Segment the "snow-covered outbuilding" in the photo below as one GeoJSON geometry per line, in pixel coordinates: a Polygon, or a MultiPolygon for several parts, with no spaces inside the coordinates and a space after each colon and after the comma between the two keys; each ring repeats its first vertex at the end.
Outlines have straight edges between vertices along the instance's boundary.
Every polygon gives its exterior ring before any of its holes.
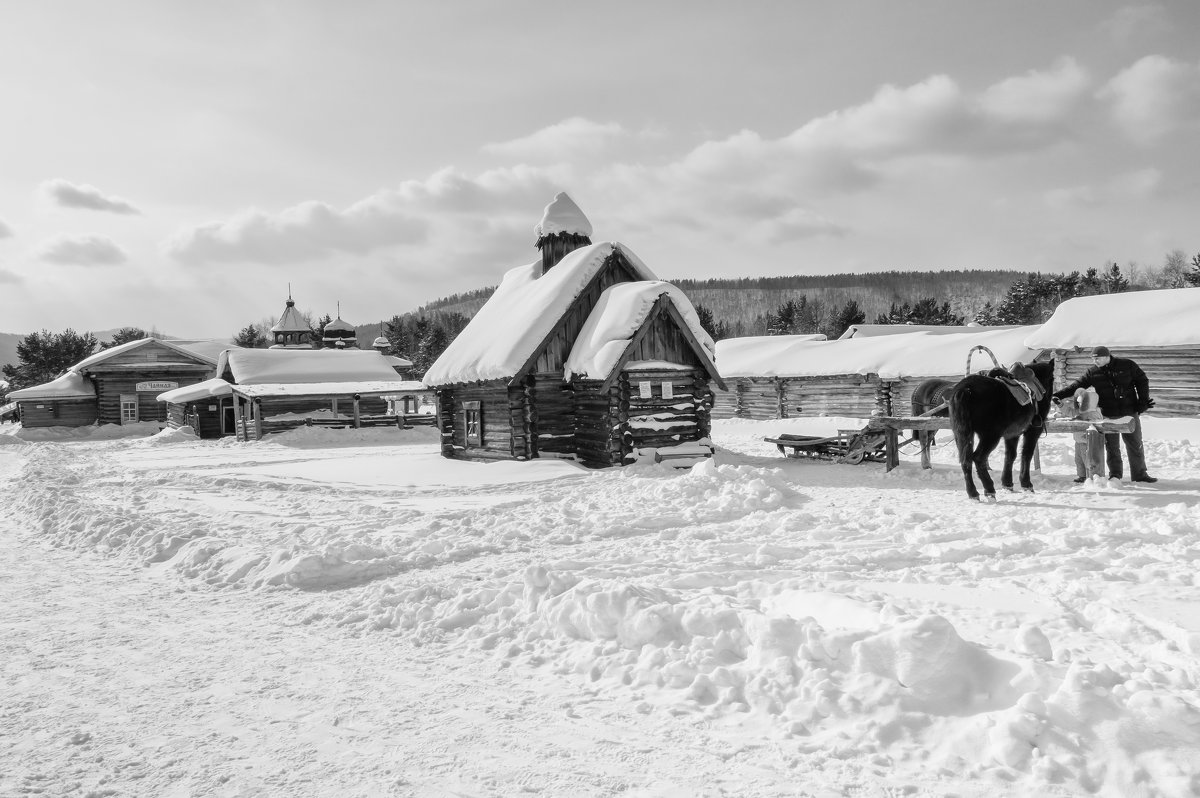
{"type": "Polygon", "coordinates": [[[560,192],[548,206],[536,230],[541,260],[509,270],[493,295],[426,373],[424,383],[436,389],[444,457],[466,459],[526,459],[549,456],[573,457],[592,467],[628,464],[643,458],[693,460],[712,455],[709,433],[712,398],[709,380],[723,386],[714,362],[715,345],[701,326],[692,304],[676,287],[658,280],[627,246],[614,242],[591,243],[591,224],[570,197],[560,192]]]}
{"type": "MultiPolygon", "coordinates": [[[[388,359],[375,351],[295,350],[272,349],[232,349],[224,353],[217,363],[217,373],[230,387],[232,431],[242,440],[259,439],[265,434],[313,424],[354,427],[406,423],[389,411],[388,402],[412,396],[411,406],[419,408],[421,396],[428,392],[420,381],[400,380],[388,359]]],[[[164,399],[180,402],[202,398],[185,393],[164,399]]],[[[209,390],[220,390],[215,384],[209,390]]]]}
{"type": "Polygon", "coordinates": [[[1069,299],[1059,305],[1049,319],[1026,338],[1027,346],[1044,348],[1055,351],[1056,384],[1061,385],[1076,378],[1093,365],[1090,349],[1099,345],[1107,346],[1115,356],[1131,358],[1146,372],[1155,404],[1153,415],[1190,416],[1200,414],[1200,288],[1180,288],[1107,294],[1069,299]]]}
{"type": "MultiPolygon", "coordinates": [[[[83,426],[99,423],[124,424],[151,421],[166,422],[166,409],[157,402],[158,393],[194,384],[212,376],[216,365],[215,351],[218,343],[212,341],[144,338],[99,351],[74,365],[65,374],[48,383],[12,392],[7,397],[19,404],[22,424],[26,427],[83,426]]],[[[220,347],[229,348],[228,344],[219,342],[220,347]]]]}
{"type": "Polygon", "coordinates": [[[970,370],[977,371],[994,365],[986,352],[970,355],[975,346],[985,346],[1003,366],[1019,361],[1028,363],[1043,356],[1042,350],[1025,345],[1036,325],[942,334],[926,330],[901,334],[820,341],[806,340],[806,336],[768,336],[727,339],[717,343],[717,368],[729,384],[733,399],[725,404],[725,415],[751,419],[765,419],[804,416],[859,416],[908,414],[913,389],[929,378],[960,379],[970,370]]]}
{"type": "Polygon", "coordinates": [[[981,333],[993,331],[1000,329],[1011,329],[1014,325],[988,326],[973,323],[965,325],[929,325],[907,324],[864,324],[851,324],[839,338],[846,339],[909,334],[916,332],[927,332],[934,335],[939,335],[969,333],[981,333]]]}

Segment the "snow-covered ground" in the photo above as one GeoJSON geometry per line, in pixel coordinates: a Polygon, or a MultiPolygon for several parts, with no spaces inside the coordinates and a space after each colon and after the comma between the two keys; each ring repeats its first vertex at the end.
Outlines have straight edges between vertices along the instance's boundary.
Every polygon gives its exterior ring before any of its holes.
{"type": "Polygon", "coordinates": [[[564,460],[486,464],[443,461],[432,429],[339,431],[303,428],[260,443],[202,442],[178,433],[111,439],[0,427],[0,673],[0,795],[157,796],[779,796],[1019,795],[1194,796],[1200,788],[1200,420],[1144,419],[1153,485],[1074,485],[1071,437],[1044,440],[1035,494],[1003,494],[996,505],[968,503],[950,445],[935,450],[933,471],[922,471],[913,451],[897,470],[785,459],[762,436],[787,431],[823,432],[862,425],[849,419],[716,423],[717,460],[683,471],[647,465],[589,473],[564,460]]]}

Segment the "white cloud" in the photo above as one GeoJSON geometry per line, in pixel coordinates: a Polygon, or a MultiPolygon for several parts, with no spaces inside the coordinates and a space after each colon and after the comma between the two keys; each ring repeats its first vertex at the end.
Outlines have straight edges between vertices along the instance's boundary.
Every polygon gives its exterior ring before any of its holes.
{"type": "Polygon", "coordinates": [[[618,123],[600,123],[581,117],[573,117],[539,130],[527,136],[505,142],[484,144],[482,151],[487,154],[541,163],[569,163],[581,158],[594,157],[618,140],[627,137],[626,131],[618,123]]]}
{"type": "Polygon", "coordinates": [[[996,120],[1019,123],[1048,123],[1067,117],[1084,97],[1091,84],[1090,76],[1073,58],[1061,58],[1047,71],[1033,71],[998,82],[984,91],[979,98],[979,106],[984,114],[996,120]]]}
{"type": "Polygon", "coordinates": [[[444,258],[482,235],[512,236],[518,223],[532,245],[536,218],[529,219],[528,208],[544,206],[557,191],[570,188],[546,171],[526,166],[492,170],[471,177],[447,168],[422,181],[406,181],[397,188],[381,190],[341,211],[319,202],[307,202],[274,214],[251,209],[226,220],[202,225],[179,232],[165,244],[166,252],[184,263],[243,262],[265,264],[308,262],[338,254],[363,255],[397,246],[424,245],[444,258]]]}
{"type": "Polygon", "coordinates": [[[110,265],[125,262],[127,257],[124,251],[111,240],[102,236],[93,235],[75,236],[61,235],[45,242],[33,251],[33,256],[39,260],[60,264],[85,265],[110,265]]]}
{"type": "Polygon", "coordinates": [[[1200,64],[1189,64],[1158,55],[1151,55],[1141,59],[1114,77],[1100,92],[1100,98],[1108,102],[1114,121],[1133,140],[1142,144],[1152,144],[1178,129],[1200,125],[1200,64]]]}
{"type": "Polygon", "coordinates": [[[13,237],[15,234],[12,228],[2,219],[0,219],[0,239],[3,239],[13,237]]]}
{"type": "Polygon", "coordinates": [[[18,284],[23,282],[23,279],[17,274],[0,267],[0,284],[18,284]]]}
{"type": "Polygon", "coordinates": [[[1120,174],[1100,184],[1092,184],[1052,190],[1046,193],[1045,200],[1048,205],[1055,208],[1092,207],[1148,199],[1158,192],[1163,182],[1163,176],[1160,170],[1152,167],[1120,174]]]}
{"type": "Polygon", "coordinates": [[[769,219],[764,223],[765,233],[764,238],[771,243],[779,243],[823,236],[842,237],[848,233],[848,229],[806,209],[800,208],[792,208],[773,219],[769,219]]]}
{"type": "Polygon", "coordinates": [[[128,202],[118,197],[104,195],[95,187],[88,185],[76,185],[62,179],[55,179],[42,183],[39,190],[56,204],[63,207],[91,210],[127,215],[137,215],[142,212],[128,202]]]}

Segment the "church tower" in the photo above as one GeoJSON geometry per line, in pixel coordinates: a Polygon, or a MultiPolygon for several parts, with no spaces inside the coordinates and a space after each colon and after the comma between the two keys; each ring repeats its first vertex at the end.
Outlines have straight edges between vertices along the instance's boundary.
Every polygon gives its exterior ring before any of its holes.
{"type": "Polygon", "coordinates": [[[271,327],[271,331],[274,341],[270,348],[275,349],[313,349],[312,331],[296,308],[289,289],[289,294],[284,311],[278,322],[271,327]]]}

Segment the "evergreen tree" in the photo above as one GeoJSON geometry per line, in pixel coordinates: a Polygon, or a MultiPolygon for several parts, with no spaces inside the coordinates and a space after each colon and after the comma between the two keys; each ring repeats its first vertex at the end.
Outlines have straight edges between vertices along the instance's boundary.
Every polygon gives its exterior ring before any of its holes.
{"type": "Polygon", "coordinates": [[[1196,253],[1191,262],[1191,268],[1183,275],[1189,286],[1200,287],[1200,253],[1196,253]]]}
{"type": "Polygon", "coordinates": [[[1117,263],[1113,262],[1110,269],[1101,277],[1104,287],[1105,293],[1121,293],[1129,290],[1130,286],[1129,280],[1123,275],[1117,263]]]}
{"type": "Polygon", "coordinates": [[[9,390],[15,390],[49,382],[62,374],[69,368],[92,354],[98,346],[95,336],[90,331],[81,335],[69,328],[62,333],[54,334],[46,330],[25,336],[17,345],[18,365],[5,365],[2,370],[4,379],[10,383],[9,390]]]}
{"type": "Polygon", "coordinates": [[[234,346],[253,349],[261,348],[265,348],[269,345],[270,341],[262,331],[260,327],[252,323],[248,325],[236,334],[232,341],[234,346]]]}
{"type": "Polygon", "coordinates": [[[314,334],[314,341],[318,343],[324,339],[325,328],[334,319],[328,314],[326,314],[317,320],[316,324],[314,327],[311,321],[309,322],[314,334]]]}
{"type": "Polygon", "coordinates": [[[856,300],[851,299],[839,310],[832,315],[826,334],[829,339],[837,339],[852,325],[865,323],[866,317],[856,300]]]}
{"type": "Polygon", "coordinates": [[[451,339],[445,328],[437,323],[428,323],[426,333],[418,345],[415,357],[413,359],[415,375],[419,378],[423,376],[447,347],[451,339]]]}
{"type": "Polygon", "coordinates": [[[122,327],[114,333],[111,342],[100,344],[100,350],[106,350],[119,345],[133,341],[151,337],[150,333],[138,327],[122,327]]]}

